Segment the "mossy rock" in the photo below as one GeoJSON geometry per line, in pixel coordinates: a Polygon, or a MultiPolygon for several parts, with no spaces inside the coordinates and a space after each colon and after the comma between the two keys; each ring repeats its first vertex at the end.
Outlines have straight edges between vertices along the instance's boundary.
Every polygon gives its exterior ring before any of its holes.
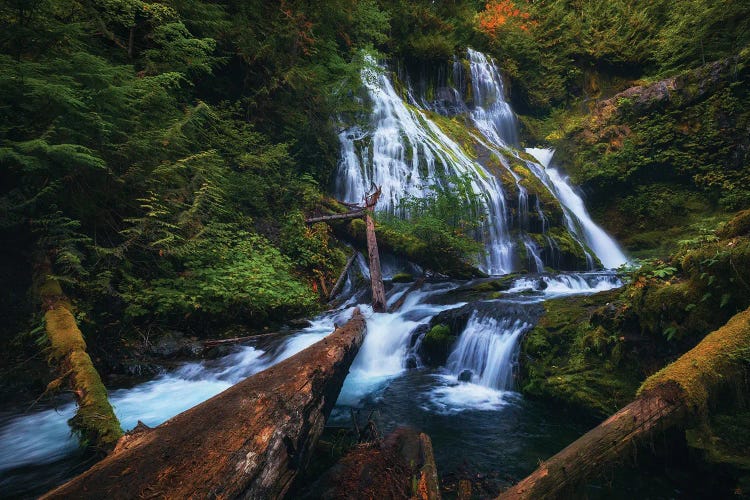
{"type": "Polygon", "coordinates": [[[420,354],[424,362],[431,366],[437,366],[444,365],[450,352],[450,349],[456,339],[456,335],[452,333],[451,328],[445,324],[437,324],[430,329],[425,335],[420,346],[420,354]]]}
{"type": "Polygon", "coordinates": [[[728,239],[736,237],[750,235],[750,208],[739,212],[730,220],[721,227],[717,232],[717,236],[724,239],[728,239]]]}
{"type": "Polygon", "coordinates": [[[602,417],[611,414],[632,399],[641,379],[640,370],[629,360],[622,357],[624,337],[617,329],[607,329],[601,324],[592,324],[591,319],[596,313],[600,316],[609,314],[600,310],[619,299],[619,292],[615,290],[585,297],[579,296],[556,299],[545,302],[543,315],[535,328],[528,333],[522,341],[520,383],[521,391],[528,396],[564,405],[597,417],[602,417]]]}
{"type": "Polygon", "coordinates": [[[414,277],[412,274],[404,272],[399,272],[394,275],[391,280],[394,283],[409,283],[414,281],[414,277]]]}

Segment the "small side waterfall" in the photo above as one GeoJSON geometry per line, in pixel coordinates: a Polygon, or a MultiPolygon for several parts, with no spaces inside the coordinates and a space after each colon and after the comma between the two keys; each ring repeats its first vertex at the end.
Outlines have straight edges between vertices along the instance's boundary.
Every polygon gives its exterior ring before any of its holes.
{"type": "Polygon", "coordinates": [[[496,66],[488,60],[485,55],[472,49],[468,49],[468,56],[470,64],[473,104],[470,114],[472,120],[480,132],[494,144],[514,145],[518,143],[518,130],[517,119],[511,107],[505,99],[505,92],[502,79],[496,66]]]}
{"type": "Polygon", "coordinates": [[[513,388],[513,373],[514,359],[517,348],[517,341],[520,335],[529,329],[530,325],[518,319],[510,318],[496,319],[492,317],[480,317],[476,311],[471,317],[447,361],[447,369],[462,380],[495,389],[502,390],[509,390],[513,388]]]}
{"type": "Polygon", "coordinates": [[[554,151],[550,149],[528,148],[527,152],[538,159],[540,164],[544,167],[545,172],[552,183],[557,196],[568,212],[572,213],[580,226],[580,230],[576,230],[575,226],[571,223],[571,230],[581,233],[587,244],[600,260],[605,267],[611,269],[616,268],[627,262],[627,258],[614,240],[592,220],[582,199],[568,182],[567,178],[563,177],[557,169],[549,167],[554,151]]]}

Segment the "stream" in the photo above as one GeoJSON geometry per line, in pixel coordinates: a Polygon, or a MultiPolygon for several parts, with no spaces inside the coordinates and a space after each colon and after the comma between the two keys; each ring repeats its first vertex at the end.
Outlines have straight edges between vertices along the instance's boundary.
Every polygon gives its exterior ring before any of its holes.
{"type": "MultiPolygon", "coordinates": [[[[397,313],[372,313],[364,286],[354,287],[358,275],[369,278],[365,260],[360,255],[359,268],[350,272],[342,305],[311,320],[310,326],[287,336],[265,337],[235,347],[231,353],[218,359],[189,362],[134,387],[110,389],[110,400],[124,429],[132,429],[140,421],[152,427],[317,342],[349,319],[352,308],[359,304],[367,319],[367,334],[343,387],[328,425],[350,425],[351,408],[375,414],[381,433],[408,424],[431,435],[440,476],[444,478],[470,473],[507,485],[533,470],[540,459],[551,455],[585,431],[591,425],[524,399],[515,389],[520,338],[535,325],[543,301],[559,296],[593,293],[617,287],[621,284],[612,270],[627,261],[617,244],[591,218],[579,193],[552,162],[553,150],[540,148],[519,149],[516,118],[505,97],[502,79],[495,63],[481,53],[468,49],[465,60],[469,69],[456,58],[452,79],[441,90],[442,99],[429,101],[410,90],[398,93],[387,70],[373,61],[363,72],[363,85],[372,107],[371,113],[340,133],[341,155],[334,193],[341,200],[358,204],[373,184],[383,188],[378,210],[398,212],[402,196],[428,197],[433,182],[448,190],[455,176],[467,178],[484,214],[474,236],[487,248],[477,259],[480,269],[492,276],[528,271],[496,299],[465,304],[455,292],[467,283],[444,280],[427,281],[421,289],[410,293],[397,313]],[[417,352],[426,325],[439,313],[460,309],[468,318],[443,367],[425,368],[417,352]],[[470,139],[496,163],[493,171],[440,126],[435,115],[464,117],[470,139]],[[585,255],[586,272],[561,272],[561,244],[568,245],[567,253],[585,255]]],[[[0,493],[9,496],[31,496],[43,492],[88,467],[66,422],[76,411],[73,401],[60,399],[57,406],[0,414],[0,493]]],[[[390,305],[406,292],[408,284],[392,284],[387,297],[390,305]]],[[[384,259],[386,279],[401,270],[384,259]]]]}
{"type": "MultiPolygon", "coordinates": [[[[464,469],[488,476],[501,471],[506,478],[518,478],[533,469],[539,458],[551,454],[586,430],[586,425],[551,414],[541,406],[524,400],[514,389],[514,371],[517,364],[518,338],[534,324],[530,311],[549,298],[574,294],[588,294],[617,287],[620,283],[613,273],[599,272],[524,277],[517,279],[501,299],[471,303],[472,312],[443,369],[423,368],[414,353],[413,332],[441,312],[466,306],[466,302],[452,302],[451,293],[464,283],[449,281],[429,283],[407,297],[399,313],[373,313],[369,305],[360,305],[367,318],[367,335],[342,389],[328,425],[351,425],[350,407],[368,414],[374,409],[381,433],[402,425],[411,425],[432,436],[440,474],[458,474],[464,469]],[[471,371],[471,381],[459,381],[466,378],[471,371]],[[540,291],[541,280],[547,287],[540,291]]],[[[231,353],[218,359],[189,362],[134,387],[110,390],[110,400],[125,430],[133,428],[140,421],[152,427],[224,390],[239,381],[289,357],[325,337],[348,319],[361,294],[351,292],[343,306],[315,317],[307,327],[285,337],[263,338],[234,347],[231,353]]],[[[87,464],[66,422],[76,412],[73,401],[61,399],[56,408],[36,408],[24,414],[0,414],[0,490],[3,496],[37,495],[86,468],[87,464]]],[[[410,285],[394,284],[387,297],[392,304],[410,285]]]]}

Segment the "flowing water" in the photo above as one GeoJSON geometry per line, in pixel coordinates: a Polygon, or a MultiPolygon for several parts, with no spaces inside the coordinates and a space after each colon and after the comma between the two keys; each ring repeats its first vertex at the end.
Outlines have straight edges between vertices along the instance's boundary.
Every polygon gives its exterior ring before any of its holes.
{"type": "MultiPolygon", "coordinates": [[[[514,149],[518,134],[515,117],[505,98],[500,75],[493,62],[479,52],[468,51],[469,74],[463,74],[460,64],[454,68],[456,81],[470,79],[472,100],[461,105],[467,112],[477,141],[495,154],[513,182],[507,186],[455,142],[430,117],[410,91],[411,103],[397,93],[387,73],[372,67],[362,77],[373,108],[367,126],[349,128],[340,134],[342,153],[336,195],[349,202],[360,202],[372,183],[383,187],[379,209],[397,212],[403,195],[426,196],[430,183],[449,185],[451,175],[467,175],[487,215],[477,236],[488,248],[480,263],[487,274],[504,274],[520,268],[516,250],[523,247],[533,274],[516,280],[502,298],[466,304],[455,297],[461,282],[427,282],[421,289],[410,293],[397,313],[374,313],[367,304],[360,305],[367,318],[367,335],[342,389],[330,424],[349,424],[349,409],[377,410],[382,431],[407,423],[428,433],[433,440],[440,473],[449,476],[463,469],[489,474],[503,470],[505,484],[534,469],[537,459],[550,455],[583,431],[585,424],[567,420],[525,400],[514,391],[520,337],[533,326],[540,312],[540,302],[556,296],[595,293],[621,285],[612,271],[547,274],[544,267],[555,266],[555,243],[546,233],[553,222],[535,197],[534,202],[509,162],[520,160],[561,205],[565,227],[590,256],[590,268],[597,260],[610,269],[625,262],[625,257],[612,239],[591,220],[580,197],[558,170],[550,166],[552,150],[528,149],[538,162],[514,149]],[[465,325],[443,368],[424,368],[417,351],[428,324],[438,314],[465,314],[465,325]],[[538,216],[547,247],[545,253],[529,231],[530,213],[538,216]],[[517,201],[511,208],[508,201],[511,191],[517,201]]],[[[348,319],[355,304],[362,301],[355,288],[355,274],[369,279],[365,258],[359,256],[359,270],[352,270],[344,290],[349,298],[337,309],[318,316],[309,326],[293,334],[250,341],[220,359],[186,363],[147,382],[132,387],[112,390],[109,398],[124,428],[131,429],[140,421],[151,427],[319,341],[348,319]]],[[[62,399],[56,408],[36,408],[28,412],[0,414],[0,491],[8,495],[36,495],[86,467],[66,422],[74,414],[74,402],[62,399]]],[[[408,284],[392,284],[387,300],[392,304],[407,291],[408,284]]],[[[403,269],[402,262],[384,256],[385,277],[403,269]]],[[[451,93],[461,97],[462,91],[452,87],[451,93]]]]}

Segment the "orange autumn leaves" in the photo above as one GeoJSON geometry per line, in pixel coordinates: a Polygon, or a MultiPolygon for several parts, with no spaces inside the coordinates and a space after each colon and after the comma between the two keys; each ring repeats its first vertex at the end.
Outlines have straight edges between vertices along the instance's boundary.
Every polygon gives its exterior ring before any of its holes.
{"type": "Polygon", "coordinates": [[[480,12],[477,16],[478,29],[489,36],[494,38],[497,34],[498,29],[503,28],[516,28],[522,31],[526,32],[537,24],[531,17],[530,13],[521,9],[511,0],[494,0],[487,2],[484,11],[480,12]]]}

